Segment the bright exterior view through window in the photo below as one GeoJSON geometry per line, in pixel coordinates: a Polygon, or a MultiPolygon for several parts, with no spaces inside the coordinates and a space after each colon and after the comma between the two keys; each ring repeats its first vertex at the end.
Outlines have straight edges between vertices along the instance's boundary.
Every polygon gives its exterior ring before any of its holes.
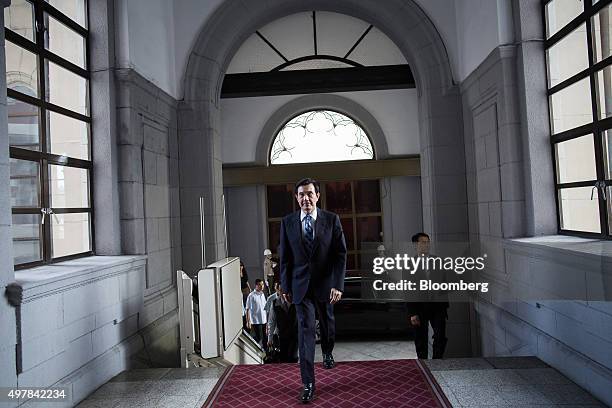
{"type": "Polygon", "coordinates": [[[551,141],[555,160],[556,194],[558,209],[559,232],[596,237],[609,237],[612,230],[612,91],[611,22],[610,17],[612,6],[609,2],[594,0],[551,0],[543,2],[546,24],[545,41],[548,83],[551,141]]]}
{"type": "Polygon", "coordinates": [[[298,115],[286,123],[277,134],[271,148],[270,159],[270,164],[289,164],[315,162],[324,162],[354,160],[365,160],[375,158],[372,145],[364,130],[348,116],[329,110],[314,110],[298,115]]]}
{"type": "Polygon", "coordinates": [[[12,0],[10,7],[4,9],[6,45],[6,66],[8,125],[10,152],[10,195],[12,210],[12,225],[14,264],[18,267],[25,267],[92,253],[92,233],[91,174],[92,170],[89,91],[87,10],[85,0],[12,0]]]}

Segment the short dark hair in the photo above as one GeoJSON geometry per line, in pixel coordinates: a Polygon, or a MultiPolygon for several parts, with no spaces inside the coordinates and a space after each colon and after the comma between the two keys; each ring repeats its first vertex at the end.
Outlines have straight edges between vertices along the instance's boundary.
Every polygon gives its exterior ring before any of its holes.
{"type": "Polygon", "coordinates": [[[294,194],[297,194],[299,186],[305,186],[310,184],[314,184],[315,192],[319,194],[319,183],[317,180],[310,178],[303,178],[295,184],[294,190],[294,194]]]}
{"type": "Polygon", "coordinates": [[[413,235],[411,240],[412,240],[413,243],[417,243],[420,237],[424,237],[430,239],[429,235],[423,232],[419,232],[419,233],[413,235]]]}
{"type": "Polygon", "coordinates": [[[263,280],[258,278],[258,279],[255,280],[255,285],[259,284],[257,283],[263,282],[263,280]]]}

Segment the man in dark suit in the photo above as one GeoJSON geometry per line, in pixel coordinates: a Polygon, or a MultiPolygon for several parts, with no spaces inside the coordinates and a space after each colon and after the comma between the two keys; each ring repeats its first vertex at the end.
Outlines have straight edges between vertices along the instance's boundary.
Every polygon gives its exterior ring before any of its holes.
{"type": "MultiPolygon", "coordinates": [[[[425,293],[418,297],[418,301],[408,302],[407,307],[410,324],[414,329],[415,343],[416,352],[419,359],[428,359],[428,333],[429,325],[431,325],[433,332],[433,341],[432,350],[434,359],[442,359],[447,342],[446,333],[446,328],[447,310],[449,306],[448,298],[446,293],[425,293]]],[[[414,235],[412,238],[416,251],[416,256],[429,257],[430,239],[425,232],[421,232],[414,235]]],[[[445,281],[443,277],[439,275],[441,271],[417,271],[421,274],[437,274],[429,277],[439,282],[445,281]]]]}
{"type": "Polygon", "coordinates": [[[333,351],[335,335],[335,322],[332,306],[340,300],[344,289],[344,282],[347,250],[344,236],[339,218],[336,214],[317,208],[316,204],[319,198],[319,185],[316,180],[307,178],[297,182],[294,191],[300,210],[284,217],[281,223],[280,242],[281,289],[286,300],[295,304],[298,321],[298,336],[300,369],[303,386],[301,401],[308,404],[314,397],[315,388],[314,367],[315,341],[315,309],[319,317],[321,333],[321,344],[324,368],[330,369],[334,367],[333,351]]]}

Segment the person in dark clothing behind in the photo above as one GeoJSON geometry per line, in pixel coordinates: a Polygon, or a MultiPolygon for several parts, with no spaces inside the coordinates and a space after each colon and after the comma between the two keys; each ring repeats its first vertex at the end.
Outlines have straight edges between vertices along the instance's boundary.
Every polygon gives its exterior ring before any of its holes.
{"type": "MultiPolygon", "coordinates": [[[[447,310],[449,306],[447,294],[425,293],[421,293],[416,301],[407,303],[407,308],[410,326],[414,328],[415,332],[415,348],[419,359],[428,359],[428,326],[431,325],[433,332],[433,359],[442,359],[447,344],[446,331],[447,310]]],[[[429,257],[430,237],[426,234],[422,232],[416,234],[411,238],[416,248],[416,256],[420,256],[429,257]]],[[[441,271],[417,271],[420,279],[425,279],[428,274],[439,274],[441,271]]],[[[436,276],[435,280],[440,280],[440,276],[436,276]]]]}
{"type": "MultiPolygon", "coordinates": [[[[298,361],[297,355],[298,351],[297,344],[298,344],[297,331],[297,319],[295,305],[287,302],[284,297],[279,295],[273,301],[270,308],[268,318],[268,343],[269,349],[274,346],[278,346],[280,351],[279,356],[281,363],[294,363],[298,361]]],[[[281,294],[280,282],[275,282],[275,287],[276,293],[281,294]]]]}
{"type": "MultiPolygon", "coordinates": [[[[240,270],[241,290],[243,298],[242,297],[243,306],[243,310],[246,303],[246,299],[248,295],[249,295],[251,291],[251,286],[250,288],[248,273],[242,261],[240,261],[240,270]]],[[[243,328],[248,331],[247,325],[246,316],[243,311],[243,328]]]]}

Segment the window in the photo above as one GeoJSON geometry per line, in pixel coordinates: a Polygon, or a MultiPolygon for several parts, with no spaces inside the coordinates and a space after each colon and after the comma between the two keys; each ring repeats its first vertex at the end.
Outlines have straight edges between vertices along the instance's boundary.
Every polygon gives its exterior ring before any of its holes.
{"type": "Polygon", "coordinates": [[[88,63],[88,40],[86,0],[12,0],[10,7],[5,9],[6,64],[8,123],[10,154],[10,196],[12,208],[12,223],[14,262],[17,269],[93,253],[92,230],[93,211],[91,182],[92,178],[90,97],[88,63]]]}
{"type": "MultiPolygon", "coordinates": [[[[382,242],[383,238],[380,184],[379,180],[356,180],[354,181],[327,181],[321,183],[319,207],[336,213],[340,218],[347,245],[347,270],[358,270],[360,266],[361,256],[382,242]],[[375,243],[373,246],[364,243],[375,243]]],[[[280,224],[283,217],[290,213],[299,209],[293,194],[294,184],[289,184],[267,185],[267,200],[268,244],[273,253],[277,253],[280,242],[280,224]]]]}
{"type": "Polygon", "coordinates": [[[349,117],[334,111],[326,110],[314,110],[299,115],[288,121],[277,134],[271,147],[270,164],[286,164],[374,159],[374,154],[372,144],[362,127],[349,117]]]}
{"type": "Polygon", "coordinates": [[[612,44],[609,39],[612,32],[612,0],[544,0],[543,5],[546,25],[545,30],[546,38],[545,42],[551,138],[554,163],[559,232],[592,237],[610,238],[612,231],[612,172],[609,164],[612,160],[612,146],[609,142],[609,137],[612,132],[612,44]]]}

